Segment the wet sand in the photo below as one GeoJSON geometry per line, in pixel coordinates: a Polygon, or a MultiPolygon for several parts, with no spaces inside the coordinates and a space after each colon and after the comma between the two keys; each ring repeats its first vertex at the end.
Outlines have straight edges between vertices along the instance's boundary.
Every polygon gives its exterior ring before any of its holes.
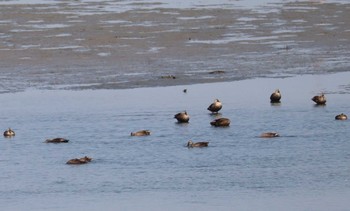
{"type": "Polygon", "coordinates": [[[111,89],[188,84],[238,80],[257,77],[284,77],[293,75],[350,71],[350,66],[350,29],[349,25],[350,15],[350,4],[324,3],[305,1],[268,4],[253,8],[238,7],[232,4],[207,7],[198,5],[192,8],[171,8],[164,4],[152,2],[128,2],[56,1],[50,4],[3,4],[0,8],[0,37],[1,79],[0,92],[18,92],[29,88],[50,89],[111,89]],[[175,79],[164,77],[172,74],[175,79]]]}

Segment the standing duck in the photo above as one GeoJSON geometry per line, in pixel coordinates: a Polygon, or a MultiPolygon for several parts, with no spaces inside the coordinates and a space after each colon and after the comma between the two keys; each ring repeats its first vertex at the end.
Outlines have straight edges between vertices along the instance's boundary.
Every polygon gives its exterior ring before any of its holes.
{"type": "Polygon", "coordinates": [[[3,135],[6,137],[10,137],[15,136],[15,132],[10,128],[8,130],[4,131],[3,135]]]}
{"type": "Polygon", "coordinates": [[[335,119],[338,120],[347,120],[347,115],[346,115],[343,113],[340,114],[335,116],[335,119]]]}
{"type": "Polygon", "coordinates": [[[190,118],[190,117],[187,113],[186,111],[178,113],[173,117],[176,118],[179,123],[188,123],[190,118]]]}
{"type": "Polygon", "coordinates": [[[213,126],[218,127],[228,127],[230,124],[230,120],[227,118],[220,118],[216,119],[209,123],[213,126]]]}
{"type": "Polygon", "coordinates": [[[272,93],[270,97],[270,102],[273,103],[280,103],[281,95],[280,91],[278,90],[280,89],[276,89],[275,92],[272,93]]]}
{"type": "Polygon", "coordinates": [[[211,104],[210,103],[209,107],[206,109],[212,112],[213,113],[218,113],[218,111],[222,109],[222,104],[218,99],[214,99],[216,100],[211,104]]]}
{"type": "Polygon", "coordinates": [[[320,95],[315,96],[312,98],[312,102],[313,101],[318,105],[325,105],[326,103],[326,98],[323,93],[320,95]]]}
{"type": "Polygon", "coordinates": [[[187,147],[191,148],[196,147],[207,147],[209,142],[197,142],[195,143],[190,140],[189,140],[187,144],[187,147]]]}

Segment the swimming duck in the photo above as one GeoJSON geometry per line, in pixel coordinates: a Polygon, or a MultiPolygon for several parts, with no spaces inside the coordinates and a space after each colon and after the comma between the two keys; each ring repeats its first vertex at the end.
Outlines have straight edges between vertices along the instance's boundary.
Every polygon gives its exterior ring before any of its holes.
{"type": "Polygon", "coordinates": [[[218,99],[214,99],[216,100],[211,104],[210,103],[209,107],[206,109],[214,113],[216,113],[220,110],[222,109],[222,104],[218,99]]]}
{"type": "Polygon", "coordinates": [[[70,160],[65,163],[67,164],[85,164],[92,161],[92,158],[85,156],[86,157],[78,158],[70,159],[70,160]]]}
{"type": "Polygon", "coordinates": [[[165,75],[160,77],[163,79],[176,79],[176,76],[172,75],[165,75]]]}
{"type": "Polygon", "coordinates": [[[274,132],[265,132],[267,133],[263,133],[259,136],[262,138],[270,138],[279,137],[280,135],[278,133],[274,132]]]}
{"type": "Polygon", "coordinates": [[[179,123],[185,123],[189,122],[190,117],[187,113],[186,111],[178,113],[173,117],[176,118],[179,123]]]}
{"type": "Polygon", "coordinates": [[[344,114],[344,113],[340,113],[342,114],[336,115],[335,119],[338,120],[347,120],[347,115],[344,114]]]}
{"type": "Polygon", "coordinates": [[[4,131],[3,135],[6,137],[10,137],[15,136],[15,132],[10,128],[8,130],[4,131]]]}
{"type": "Polygon", "coordinates": [[[69,142],[69,140],[62,138],[56,138],[52,139],[48,139],[44,142],[47,143],[65,143],[69,142]]]}
{"type": "Polygon", "coordinates": [[[221,70],[217,70],[209,72],[209,74],[222,74],[227,73],[225,71],[221,70]]]}
{"type": "Polygon", "coordinates": [[[209,123],[213,126],[218,127],[226,127],[230,125],[230,120],[227,118],[220,118],[216,119],[209,123]]]}
{"type": "Polygon", "coordinates": [[[280,103],[281,95],[280,91],[278,90],[280,89],[276,89],[275,92],[272,93],[270,97],[270,102],[273,103],[280,103]]]}
{"type": "Polygon", "coordinates": [[[189,139],[187,146],[188,147],[190,148],[195,147],[207,147],[209,142],[197,142],[195,143],[190,140],[189,139]]]}
{"type": "Polygon", "coordinates": [[[139,130],[141,131],[133,132],[132,131],[131,136],[146,136],[151,134],[152,133],[148,130],[139,130]]]}
{"type": "Polygon", "coordinates": [[[323,93],[321,95],[315,96],[312,98],[312,102],[313,101],[318,105],[325,105],[326,103],[326,98],[323,93]]]}

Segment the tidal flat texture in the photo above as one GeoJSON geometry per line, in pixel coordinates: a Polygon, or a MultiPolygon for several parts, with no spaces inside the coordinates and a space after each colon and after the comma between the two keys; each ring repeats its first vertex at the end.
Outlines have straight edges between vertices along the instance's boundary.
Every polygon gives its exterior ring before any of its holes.
{"type": "Polygon", "coordinates": [[[110,89],[187,84],[238,80],[257,77],[284,77],[292,75],[349,71],[350,45],[349,39],[350,35],[350,5],[348,1],[337,0],[327,1],[280,1],[274,0],[256,1],[252,0],[242,1],[150,1],[43,1],[18,0],[20,1],[0,1],[0,52],[1,64],[0,68],[1,78],[0,92],[22,91],[28,88],[61,89],[110,89]]]}

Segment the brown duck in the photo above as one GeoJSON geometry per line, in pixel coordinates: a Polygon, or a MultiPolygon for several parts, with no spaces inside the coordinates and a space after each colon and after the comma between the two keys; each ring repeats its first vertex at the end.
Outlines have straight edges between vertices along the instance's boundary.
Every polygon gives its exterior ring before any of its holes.
{"type": "Polygon", "coordinates": [[[71,164],[75,165],[76,164],[84,164],[88,163],[92,161],[92,158],[85,156],[86,157],[79,158],[75,158],[70,160],[65,163],[67,164],[71,164]]]}
{"type": "Polygon", "coordinates": [[[148,130],[139,130],[141,131],[133,132],[132,131],[131,136],[147,136],[151,134],[152,133],[148,130]]]}
{"type": "Polygon", "coordinates": [[[211,103],[207,109],[208,110],[212,112],[212,113],[216,113],[222,109],[222,103],[217,99],[215,99],[215,100],[212,104],[211,103]]]}
{"type": "Polygon", "coordinates": [[[15,132],[10,128],[8,130],[4,131],[3,135],[6,137],[10,137],[15,136],[15,132]]]}
{"type": "Polygon", "coordinates": [[[70,141],[68,139],[60,138],[55,138],[53,139],[49,139],[45,140],[45,143],[66,143],[70,141]]]}
{"type": "Polygon", "coordinates": [[[270,102],[273,103],[280,103],[281,95],[280,91],[278,90],[280,89],[276,89],[275,92],[272,93],[270,97],[270,102]]]}
{"type": "Polygon", "coordinates": [[[185,123],[189,122],[190,117],[187,113],[186,111],[178,113],[173,117],[176,118],[179,123],[185,123]]]}
{"type": "Polygon", "coordinates": [[[315,96],[312,98],[312,102],[313,101],[318,105],[325,105],[326,103],[326,98],[323,93],[320,95],[315,96]]]}
{"type": "Polygon", "coordinates": [[[189,140],[187,144],[187,147],[191,148],[196,147],[207,147],[209,142],[195,142],[195,143],[190,140],[189,140]]]}
{"type": "Polygon", "coordinates": [[[279,137],[280,135],[278,133],[274,132],[266,132],[264,133],[263,133],[259,136],[262,138],[270,138],[279,137]]]}
{"type": "Polygon", "coordinates": [[[347,115],[346,115],[343,113],[340,114],[335,116],[335,119],[338,120],[347,120],[347,115]]]}
{"type": "Polygon", "coordinates": [[[227,118],[220,118],[216,119],[209,123],[213,126],[218,127],[226,127],[230,125],[230,120],[227,118]]]}

